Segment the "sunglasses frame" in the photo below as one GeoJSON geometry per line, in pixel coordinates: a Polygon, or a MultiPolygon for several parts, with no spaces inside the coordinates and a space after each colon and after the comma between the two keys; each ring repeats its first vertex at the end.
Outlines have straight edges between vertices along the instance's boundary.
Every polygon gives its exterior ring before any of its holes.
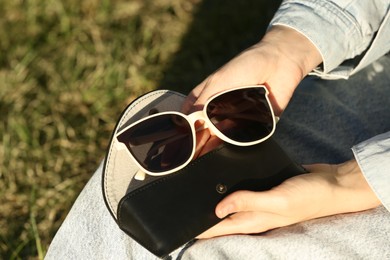
{"type": "Polygon", "coordinates": [[[233,88],[219,92],[209,98],[204,105],[203,109],[192,113],[188,115],[175,111],[169,111],[156,113],[136,121],[118,132],[115,136],[117,142],[121,147],[122,149],[126,149],[127,152],[136,164],[141,170],[137,172],[136,179],[143,180],[145,176],[145,173],[152,176],[160,176],[167,175],[180,170],[189,164],[193,159],[196,148],[196,132],[207,128],[217,137],[225,142],[238,146],[251,146],[263,142],[273,135],[278,121],[279,117],[275,116],[273,109],[268,96],[270,91],[263,85],[252,85],[250,86],[245,86],[233,88]],[[132,127],[142,122],[158,116],[167,115],[167,114],[180,116],[187,121],[191,129],[193,144],[191,155],[189,157],[186,161],[177,167],[167,171],[159,172],[152,172],[144,168],[138,161],[126,145],[118,140],[118,136],[120,135],[132,127]],[[246,89],[248,88],[263,88],[265,91],[265,98],[268,104],[272,116],[273,124],[271,132],[267,136],[252,142],[239,142],[229,138],[219,131],[209,119],[206,112],[209,103],[215,98],[229,92],[242,89],[246,89]],[[198,120],[202,120],[204,123],[202,128],[195,129],[195,124],[198,120]]]}

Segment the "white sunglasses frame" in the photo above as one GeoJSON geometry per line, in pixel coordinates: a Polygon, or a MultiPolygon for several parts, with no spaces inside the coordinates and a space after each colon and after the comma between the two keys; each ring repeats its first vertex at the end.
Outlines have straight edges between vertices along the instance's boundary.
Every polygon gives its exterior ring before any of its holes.
{"type": "Polygon", "coordinates": [[[155,114],[150,115],[135,122],[127,126],[115,135],[116,140],[121,149],[125,149],[132,159],[140,169],[135,175],[135,179],[139,180],[143,180],[146,174],[153,176],[161,176],[170,174],[180,170],[189,164],[193,159],[196,148],[196,132],[207,128],[220,139],[230,144],[238,146],[251,146],[263,142],[273,135],[276,127],[276,123],[279,121],[279,117],[275,116],[273,109],[268,96],[270,91],[263,85],[252,85],[250,86],[245,86],[233,88],[219,92],[209,98],[204,105],[203,109],[192,113],[188,115],[175,111],[160,112],[155,114]],[[153,172],[149,171],[142,166],[126,146],[126,145],[118,140],[118,136],[132,127],[144,121],[157,116],[165,115],[166,114],[173,114],[178,115],[187,120],[191,128],[193,143],[193,148],[190,156],[184,163],[177,167],[167,171],[161,172],[153,172]],[[207,116],[206,110],[209,103],[215,98],[229,92],[247,88],[263,88],[265,91],[265,97],[269,106],[272,115],[273,125],[271,132],[264,138],[251,142],[237,142],[227,137],[217,129],[207,116]],[[203,120],[203,127],[195,129],[195,122],[199,120],[203,120]]]}

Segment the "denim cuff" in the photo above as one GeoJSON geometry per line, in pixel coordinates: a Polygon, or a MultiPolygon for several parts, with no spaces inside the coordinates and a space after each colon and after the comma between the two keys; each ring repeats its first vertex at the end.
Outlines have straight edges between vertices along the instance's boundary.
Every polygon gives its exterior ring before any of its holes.
{"type": "MultiPolygon", "coordinates": [[[[373,37],[373,32],[366,28],[365,23],[359,24],[358,19],[361,19],[362,14],[355,14],[359,17],[354,17],[351,10],[346,10],[347,7],[341,7],[331,1],[303,0],[284,0],[271,22],[269,26],[280,25],[287,26],[298,31],[307,37],[317,48],[322,56],[323,62],[322,67],[317,68],[312,74],[331,79],[348,78],[353,69],[353,64],[348,64],[345,66],[339,66],[345,61],[353,58],[362,53],[369,45],[373,37]]],[[[376,21],[371,23],[376,25],[376,21]]],[[[375,28],[370,29],[375,31],[375,28]]]]}
{"type": "Polygon", "coordinates": [[[352,148],[352,150],[366,180],[386,209],[390,211],[390,138],[390,132],[387,132],[360,143],[352,148]]]}

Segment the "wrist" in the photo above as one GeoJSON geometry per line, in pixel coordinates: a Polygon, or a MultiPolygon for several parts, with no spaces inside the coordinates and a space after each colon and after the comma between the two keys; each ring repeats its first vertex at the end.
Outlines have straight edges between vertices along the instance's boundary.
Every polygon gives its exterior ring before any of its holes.
{"type": "Polygon", "coordinates": [[[301,79],[307,75],[311,71],[317,67],[322,61],[322,57],[320,52],[310,40],[301,33],[291,28],[286,26],[276,25],[269,30],[264,37],[261,42],[267,44],[269,44],[276,48],[281,57],[281,62],[286,62],[283,59],[287,62],[291,62],[295,64],[301,73],[301,79]]]}
{"type": "Polygon", "coordinates": [[[378,199],[366,180],[356,160],[352,160],[345,163],[338,165],[335,175],[336,180],[340,191],[343,195],[343,202],[347,205],[346,209],[349,208],[349,212],[361,211],[377,207],[382,204],[379,199],[378,199]]]}

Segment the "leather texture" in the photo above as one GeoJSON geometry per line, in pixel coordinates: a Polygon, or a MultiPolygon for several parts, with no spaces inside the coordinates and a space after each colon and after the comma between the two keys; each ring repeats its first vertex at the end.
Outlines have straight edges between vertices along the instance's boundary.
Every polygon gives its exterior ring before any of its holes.
{"type": "Polygon", "coordinates": [[[259,191],[269,189],[279,184],[286,179],[305,172],[302,167],[294,163],[278,144],[272,138],[256,146],[240,147],[226,144],[194,161],[179,172],[149,180],[146,185],[135,185],[136,189],[128,191],[119,203],[117,211],[118,217],[118,224],[121,229],[146,248],[157,256],[163,257],[197,236],[209,228],[221,221],[214,213],[215,207],[226,195],[238,190],[248,190],[259,191]]]}

